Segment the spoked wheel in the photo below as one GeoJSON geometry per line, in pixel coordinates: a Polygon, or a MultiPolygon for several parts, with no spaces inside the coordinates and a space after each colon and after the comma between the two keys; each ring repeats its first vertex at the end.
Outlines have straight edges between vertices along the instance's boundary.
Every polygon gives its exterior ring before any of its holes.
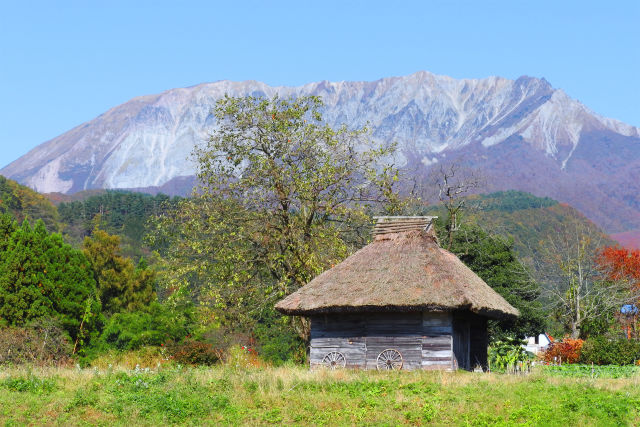
{"type": "Polygon", "coordinates": [[[386,349],[379,354],[377,358],[377,370],[400,370],[403,364],[403,360],[402,356],[400,352],[394,349],[386,349]]]}
{"type": "Polygon", "coordinates": [[[346,364],[346,360],[343,354],[339,352],[333,351],[328,353],[323,357],[322,361],[322,365],[327,368],[333,370],[340,368],[344,368],[346,364]]]}

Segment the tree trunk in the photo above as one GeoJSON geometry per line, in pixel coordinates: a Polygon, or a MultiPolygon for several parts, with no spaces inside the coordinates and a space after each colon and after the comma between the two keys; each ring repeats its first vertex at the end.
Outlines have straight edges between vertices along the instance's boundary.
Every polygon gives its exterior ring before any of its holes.
{"type": "Polygon", "coordinates": [[[577,322],[572,322],[571,325],[571,338],[574,339],[578,339],[580,335],[580,330],[578,325],[577,322]]]}
{"type": "Polygon", "coordinates": [[[451,250],[453,238],[453,233],[456,222],[456,213],[451,210],[449,212],[448,237],[448,243],[447,250],[451,250]]]}

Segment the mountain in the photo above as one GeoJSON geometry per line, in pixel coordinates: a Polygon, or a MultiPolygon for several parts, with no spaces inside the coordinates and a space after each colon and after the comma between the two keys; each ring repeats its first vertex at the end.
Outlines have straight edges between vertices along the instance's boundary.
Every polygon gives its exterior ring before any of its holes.
{"type": "Polygon", "coordinates": [[[518,189],[571,204],[609,232],[620,232],[640,227],[640,129],[614,120],[601,117],[544,80],[525,76],[512,80],[497,77],[458,80],[419,71],[409,76],[385,78],[371,82],[319,82],[297,87],[273,87],[257,81],[234,82],[222,81],[166,91],[160,94],[135,98],[64,134],[42,144],[1,170],[2,174],[40,191],[69,193],[96,188],[142,188],[154,186],[185,192],[196,168],[189,156],[195,144],[203,142],[216,123],[210,109],[223,94],[234,96],[295,96],[311,94],[322,96],[326,106],[324,114],[330,124],[357,127],[368,124],[376,139],[398,142],[397,163],[418,174],[437,164],[457,161],[479,171],[488,179],[487,191],[518,189]]]}
{"type": "Polygon", "coordinates": [[[622,246],[627,248],[632,249],[640,250],[640,230],[633,230],[625,232],[611,234],[611,237],[615,240],[622,246]]]}

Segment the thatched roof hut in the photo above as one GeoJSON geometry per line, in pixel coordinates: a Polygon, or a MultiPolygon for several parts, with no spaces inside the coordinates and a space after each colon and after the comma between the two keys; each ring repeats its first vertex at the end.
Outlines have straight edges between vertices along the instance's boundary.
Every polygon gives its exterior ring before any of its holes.
{"type": "Polygon", "coordinates": [[[286,314],[307,316],[321,313],[367,311],[442,311],[467,310],[480,315],[495,318],[519,315],[518,311],[459,260],[455,255],[439,246],[431,225],[431,217],[422,217],[422,223],[416,219],[416,226],[406,231],[394,231],[390,228],[384,229],[381,225],[400,221],[385,216],[377,225],[373,242],[356,252],[341,263],[319,275],[299,290],[278,303],[275,308],[286,314]],[[422,229],[421,224],[428,221],[428,230],[422,229]]]}
{"type": "Polygon", "coordinates": [[[519,312],[459,260],[455,255],[439,246],[432,224],[433,217],[379,217],[375,227],[373,242],[358,251],[339,264],[318,276],[300,289],[276,304],[276,309],[285,314],[311,317],[311,365],[348,366],[364,368],[387,366],[394,357],[406,368],[470,368],[476,365],[486,366],[486,319],[518,316],[519,312]]]}

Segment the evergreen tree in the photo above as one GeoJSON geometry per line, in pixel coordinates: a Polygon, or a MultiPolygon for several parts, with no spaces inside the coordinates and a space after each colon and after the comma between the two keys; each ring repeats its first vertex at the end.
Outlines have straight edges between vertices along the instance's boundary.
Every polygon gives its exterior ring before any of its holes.
{"type": "Polygon", "coordinates": [[[71,334],[75,339],[76,331],[80,330],[83,317],[89,317],[84,319],[83,330],[95,331],[98,325],[102,323],[101,304],[98,298],[96,286],[90,264],[82,252],[64,243],[61,235],[54,233],[47,236],[47,258],[49,266],[48,274],[52,281],[57,284],[53,291],[52,301],[55,312],[61,314],[60,319],[62,327],[70,331],[75,331],[71,334]],[[73,312],[72,316],[66,315],[73,312]]]}
{"type": "Polygon", "coordinates": [[[490,235],[476,225],[463,225],[454,236],[451,251],[455,253],[465,264],[513,306],[520,311],[520,317],[513,319],[490,322],[490,335],[493,339],[500,338],[506,335],[515,335],[521,338],[541,333],[545,328],[546,324],[545,315],[539,300],[541,291],[538,283],[534,280],[526,267],[518,260],[513,248],[512,243],[499,237],[490,235]]]}
{"type": "Polygon", "coordinates": [[[111,314],[122,311],[139,309],[146,306],[157,298],[153,286],[155,282],[155,273],[145,265],[143,260],[137,269],[131,260],[120,255],[120,236],[111,235],[104,231],[96,228],[91,237],[85,237],[83,250],[93,269],[97,283],[98,295],[103,305],[105,313],[111,314]]]}
{"type": "MultiPolygon", "coordinates": [[[[64,243],[61,236],[56,233],[48,234],[42,221],[38,221],[33,229],[26,219],[21,226],[14,229],[6,241],[6,247],[0,261],[0,317],[9,325],[22,325],[31,320],[44,317],[57,317],[73,339],[78,335],[80,323],[88,310],[91,315],[85,329],[94,328],[98,320],[101,307],[95,296],[96,289],[90,266],[83,254],[64,243]]],[[[7,219],[0,219],[0,235],[5,230],[10,230],[12,226],[6,227],[7,219]]]]}
{"type": "Polygon", "coordinates": [[[10,215],[6,213],[2,213],[0,216],[0,259],[4,259],[4,253],[6,252],[10,236],[17,228],[17,224],[10,215]]]}
{"type": "MultiPolygon", "coordinates": [[[[47,263],[45,257],[44,238],[40,235],[45,226],[39,222],[36,226],[36,230],[32,229],[29,223],[26,219],[22,224],[9,238],[6,251],[0,264],[0,317],[10,324],[15,325],[23,324],[29,320],[41,317],[49,317],[54,315],[52,296],[54,285],[47,274],[47,263]]],[[[46,238],[46,229],[44,233],[46,238]]]]}

